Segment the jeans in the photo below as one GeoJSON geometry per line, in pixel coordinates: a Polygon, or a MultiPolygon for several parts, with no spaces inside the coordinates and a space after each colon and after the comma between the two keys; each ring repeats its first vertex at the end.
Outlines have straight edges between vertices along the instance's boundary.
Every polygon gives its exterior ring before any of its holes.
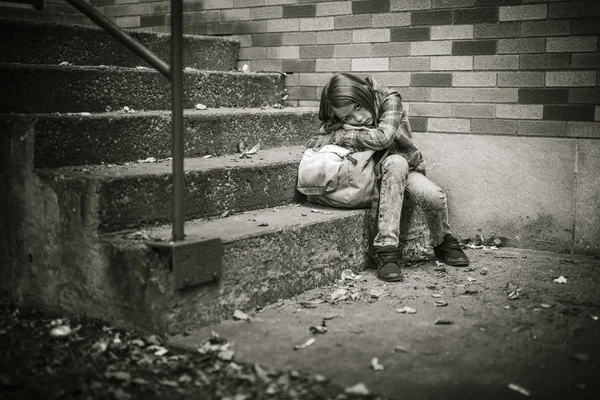
{"type": "Polygon", "coordinates": [[[409,165],[404,157],[394,154],[387,157],[382,161],[381,170],[382,179],[381,184],[377,225],[378,231],[373,243],[374,247],[393,246],[399,246],[401,212],[405,194],[406,200],[421,207],[424,212],[430,232],[431,245],[434,247],[442,242],[445,235],[451,233],[448,221],[448,215],[447,200],[445,192],[421,173],[414,171],[409,171],[409,165]]]}

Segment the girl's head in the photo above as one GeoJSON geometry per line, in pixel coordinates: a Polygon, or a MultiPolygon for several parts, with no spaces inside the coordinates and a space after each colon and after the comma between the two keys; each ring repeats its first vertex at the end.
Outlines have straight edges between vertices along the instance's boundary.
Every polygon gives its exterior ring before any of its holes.
{"type": "Polygon", "coordinates": [[[339,123],[344,123],[352,125],[367,125],[376,126],[378,118],[376,93],[372,86],[367,81],[351,74],[343,73],[334,75],[330,80],[323,88],[321,95],[319,114],[319,118],[324,124],[339,123]]]}

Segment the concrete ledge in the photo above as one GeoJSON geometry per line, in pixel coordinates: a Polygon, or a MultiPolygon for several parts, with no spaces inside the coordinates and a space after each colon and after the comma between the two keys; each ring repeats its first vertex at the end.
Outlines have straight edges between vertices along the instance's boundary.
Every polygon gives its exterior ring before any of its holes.
{"type": "MultiPolygon", "coordinates": [[[[149,69],[135,69],[120,67],[42,66],[18,64],[0,64],[0,74],[4,77],[0,82],[0,113],[105,112],[107,107],[117,111],[127,106],[136,110],[164,110],[171,109],[171,83],[157,71],[149,69]]],[[[247,73],[189,70],[184,73],[184,107],[193,109],[197,103],[201,103],[209,107],[257,107],[281,103],[284,87],[284,75],[279,73],[247,73]]]]}
{"type": "MultiPolygon", "coordinates": [[[[7,63],[48,64],[58,64],[65,61],[77,65],[110,65],[132,67],[143,65],[149,67],[144,61],[107,33],[100,28],[60,23],[42,22],[29,22],[13,20],[0,20],[0,62],[7,63]]],[[[184,35],[184,66],[198,69],[228,71],[237,69],[239,43],[231,39],[203,36],[184,35]]],[[[161,59],[170,64],[171,57],[171,36],[167,34],[128,30],[127,33],[150,50],[161,59]]]]}
{"type": "MultiPolygon", "coordinates": [[[[167,158],[172,155],[171,112],[156,111],[130,113],[116,112],[93,114],[89,116],[36,114],[35,167],[58,167],[70,165],[122,163],[150,157],[167,158]]],[[[235,109],[218,108],[199,111],[185,110],[184,150],[187,157],[215,156],[237,152],[237,143],[241,141],[250,146],[260,143],[262,149],[285,145],[302,145],[316,132],[318,121],[314,110],[306,108],[264,109],[257,108],[235,109]]]]}

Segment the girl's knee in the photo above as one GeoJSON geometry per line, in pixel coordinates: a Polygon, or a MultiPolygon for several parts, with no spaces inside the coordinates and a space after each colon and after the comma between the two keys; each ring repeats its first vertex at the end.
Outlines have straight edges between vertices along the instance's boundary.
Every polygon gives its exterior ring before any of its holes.
{"type": "Polygon", "coordinates": [[[445,192],[440,188],[436,186],[436,189],[431,191],[428,196],[428,201],[430,208],[441,210],[447,207],[447,197],[445,192]]]}
{"type": "Polygon", "coordinates": [[[409,170],[409,166],[407,160],[403,157],[399,155],[394,154],[388,156],[384,159],[382,163],[382,167],[384,172],[390,172],[396,174],[399,176],[406,176],[409,170]]]}

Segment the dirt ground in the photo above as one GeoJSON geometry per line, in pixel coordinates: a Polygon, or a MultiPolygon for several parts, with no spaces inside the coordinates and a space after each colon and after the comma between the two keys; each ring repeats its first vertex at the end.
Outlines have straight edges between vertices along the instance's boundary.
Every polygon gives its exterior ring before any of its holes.
{"type": "Polygon", "coordinates": [[[240,310],[236,318],[195,332],[169,338],[124,331],[101,322],[36,312],[30,313],[6,306],[0,314],[0,399],[352,399],[356,398],[443,399],[516,399],[526,397],[538,399],[596,399],[600,391],[600,259],[509,249],[467,249],[472,262],[468,268],[451,268],[432,261],[419,262],[406,269],[406,282],[389,284],[376,279],[372,271],[347,271],[336,283],[257,310],[240,310]],[[312,344],[302,349],[293,349],[311,339],[312,344]]]}

